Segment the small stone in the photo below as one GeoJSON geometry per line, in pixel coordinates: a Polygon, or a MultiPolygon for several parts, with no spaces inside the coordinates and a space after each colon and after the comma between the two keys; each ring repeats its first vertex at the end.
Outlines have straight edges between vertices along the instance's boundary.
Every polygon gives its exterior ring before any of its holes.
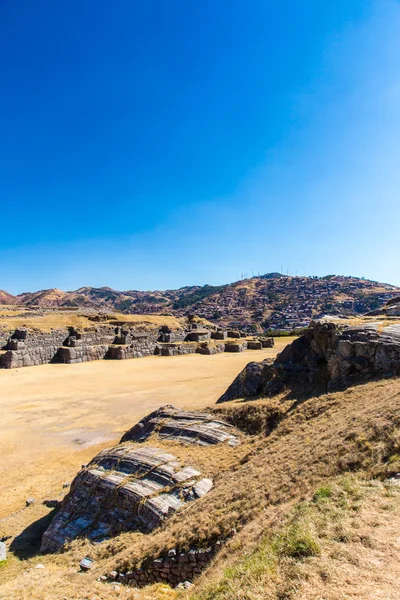
{"type": "Polygon", "coordinates": [[[177,554],[177,553],[176,549],[173,549],[169,550],[168,554],[168,558],[175,558],[177,554]]]}
{"type": "Polygon", "coordinates": [[[87,571],[92,568],[93,564],[93,560],[89,557],[85,557],[80,561],[79,565],[82,571],[87,571]]]}
{"type": "Polygon", "coordinates": [[[44,505],[49,508],[58,508],[60,504],[60,503],[57,499],[53,499],[51,500],[47,500],[43,501],[43,505],[44,505]]]}
{"type": "Polygon", "coordinates": [[[0,563],[6,560],[7,555],[6,550],[6,545],[2,542],[0,542],[0,563]]]}
{"type": "Polygon", "coordinates": [[[45,569],[45,566],[44,565],[39,563],[39,564],[35,566],[35,569],[45,569]]]}
{"type": "Polygon", "coordinates": [[[35,503],[35,499],[33,498],[30,498],[26,499],[26,506],[28,507],[34,504],[35,503]]]}
{"type": "Polygon", "coordinates": [[[65,489],[69,487],[70,487],[70,482],[66,482],[64,483],[63,483],[62,487],[65,489]]]}
{"type": "Polygon", "coordinates": [[[114,571],[109,572],[109,579],[114,580],[117,578],[118,574],[118,572],[114,570],[114,571]]]}
{"type": "Polygon", "coordinates": [[[194,584],[189,581],[185,581],[180,583],[176,586],[176,589],[190,589],[193,585],[194,584]]]}
{"type": "Polygon", "coordinates": [[[229,537],[232,537],[236,535],[237,534],[237,530],[234,528],[232,528],[229,533],[229,537]]]}

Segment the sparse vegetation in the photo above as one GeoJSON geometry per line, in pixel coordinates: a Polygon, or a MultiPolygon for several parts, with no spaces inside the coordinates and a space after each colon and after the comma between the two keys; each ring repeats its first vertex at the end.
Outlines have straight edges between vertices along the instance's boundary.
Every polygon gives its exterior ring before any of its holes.
{"type": "Polygon", "coordinates": [[[176,310],[185,308],[201,301],[211,295],[219,292],[225,289],[228,286],[215,286],[205,285],[188,294],[182,295],[178,300],[174,302],[172,307],[176,310]]]}
{"type": "MultiPolygon", "coordinates": [[[[15,526],[18,522],[31,531],[31,558],[13,556],[2,572],[0,595],[9,600],[53,600],[54,588],[69,599],[108,598],[113,585],[96,581],[99,576],[110,570],[124,571],[146,565],[172,548],[183,550],[206,547],[217,540],[228,540],[213,563],[189,591],[177,592],[159,584],[140,591],[122,587],[119,597],[158,600],[169,596],[193,600],[316,600],[321,597],[336,600],[341,569],[361,569],[348,559],[352,553],[362,557],[374,552],[377,543],[376,536],[382,521],[396,519],[400,487],[382,482],[399,471],[400,380],[392,379],[361,385],[342,391],[305,399],[286,392],[273,399],[261,399],[251,402],[234,402],[213,407],[214,412],[243,431],[242,444],[234,448],[216,446],[211,449],[181,446],[157,439],[157,446],[170,451],[180,460],[189,462],[215,481],[215,487],[204,497],[185,510],[177,513],[158,530],[146,535],[137,532],[125,533],[95,546],[78,539],[61,555],[36,556],[38,529],[29,527],[48,514],[39,497],[37,505],[1,523],[2,528],[15,526]],[[89,553],[95,561],[95,569],[85,576],[77,576],[76,571],[80,558],[89,553]],[[32,567],[40,560],[46,568],[38,576],[32,567]]],[[[78,463],[86,462],[91,452],[90,447],[77,455],[78,463]]],[[[75,418],[81,424],[85,408],[80,401],[75,418]]],[[[366,576],[379,579],[381,571],[370,568],[366,576]]],[[[197,406],[205,406],[207,393],[200,398],[196,389],[197,406]]],[[[118,426],[119,430],[126,425],[126,407],[118,426]]],[[[194,401],[187,398],[187,389],[182,385],[188,407],[194,401]]],[[[154,372],[149,390],[154,395],[154,372]]],[[[370,600],[368,595],[360,593],[359,600],[370,600]]],[[[50,487],[49,480],[45,478],[47,494],[50,487]]],[[[51,415],[55,417],[53,397],[51,415]]],[[[121,394],[125,406],[127,395],[121,394]]]]}

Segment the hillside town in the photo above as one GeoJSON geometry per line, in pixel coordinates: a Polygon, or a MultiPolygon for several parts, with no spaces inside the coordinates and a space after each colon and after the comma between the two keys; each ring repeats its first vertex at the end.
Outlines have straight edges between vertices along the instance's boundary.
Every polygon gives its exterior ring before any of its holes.
{"type": "Polygon", "coordinates": [[[270,278],[257,277],[228,286],[222,291],[205,299],[191,308],[198,316],[232,327],[248,330],[253,330],[261,327],[265,330],[278,330],[289,331],[306,327],[310,324],[311,320],[328,314],[336,316],[350,316],[365,313],[383,306],[397,291],[397,287],[386,284],[381,284],[363,279],[338,276],[331,276],[320,278],[278,276],[270,278]]]}

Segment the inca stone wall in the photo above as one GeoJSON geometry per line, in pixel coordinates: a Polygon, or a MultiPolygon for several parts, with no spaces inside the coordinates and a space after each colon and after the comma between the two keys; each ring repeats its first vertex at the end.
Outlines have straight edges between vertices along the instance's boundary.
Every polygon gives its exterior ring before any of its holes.
{"type": "MultiPolygon", "coordinates": [[[[156,355],[163,356],[177,356],[195,353],[211,355],[223,352],[240,352],[248,348],[259,349],[273,345],[273,340],[235,341],[228,341],[221,343],[210,343],[210,338],[225,340],[228,332],[219,330],[213,331],[199,328],[193,323],[188,330],[171,331],[170,327],[164,326],[157,330],[143,332],[128,326],[120,324],[116,326],[105,325],[79,330],[73,327],[45,332],[23,328],[11,332],[0,332],[0,368],[15,368],[52,363],[71,364],[103,359],[120,360],[156,355]]],[[[238,332],[232,332],[234,336],[238,332]]]]}
{"type": "Polygon", "coordinates": [[[58,351],[58,346],[40,346],[32,348],[25,347],[14,350],[8,350],[0,355],[0,366],[7,369],[32,366],[36,366],[53,362],[54,358],[58,351]]]}
{"type": "Polygon", "coordinates": [[[196,352],[200,354],[207,355],[212,355],[227,351],[225,349],[225,344],[218,344],[214,346],[212,346],[206,343],[202,343],[197,347],[196,352]]]}
{"type": "Polygon", "coordinates": [[[69,347],[63,347],[58,349],[55,361],[59,363],[70,364],[86,362],[96,360],[104,359],[109,351],[109,345],[99,345],[93,346],[81,345],[83,346],[69,347]]]}
{"type": "Polygon", "coordinates": [[[175,549],[171,549],[166,556],[161,556],[149,561],[140,568],[119,573],[114,571],[110,573],[109,579],[114,580],[137,587],[143,587],[150,584],[160,582],[164,582],[175,586],[186,581],[192,582],[209,564],[222,547],[225,541],[217,541],[216,543],[204,549],[192,549],[187,552],[179,552],[175,549]]]}
{"type": "Polygon", "coordinates": [[[155,354],[162,356],[175,356],[196,353],[197,348],[197,344],[185,343],[187,344],[171,344],[159,345],[156,347],[155,354]]]}

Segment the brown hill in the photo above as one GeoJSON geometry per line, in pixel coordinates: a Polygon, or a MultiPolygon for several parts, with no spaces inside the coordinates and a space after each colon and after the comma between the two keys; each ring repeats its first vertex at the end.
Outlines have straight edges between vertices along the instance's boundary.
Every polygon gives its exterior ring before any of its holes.
{"type": "Polygon", "coordinates": [[[53,289],[38,291],[39,292],[29,293],[29,292],[21,294],[16,297],[16,303],[21,304],[26,306],[45,307],[53,307],[62,306],[68,294],[56,288],[51,288],[53,289]]]}
{"type": "Polygon", "coordinates": [[[400,288],[390,285],[353,277],[334,276],[318,277],[291,277],[275,273],[252,278],[221,286],[194,286],[162,291],[114,290],[108,287],[82,287],[74,291],[63,292],[57,289],[43,290],[39,292],[27,292],[13,297],[2,291],[4,301],[0,293],[0,303],[20,304],[31,307],[81,307],[120,312],[127,314],[169,314],[180,316],[195,314],[222,326],[255,331],[262,329],[278,329],[289,330],[307,326],[311,320],[327,314],[347,317],[380,309],[392,297],[400,294],[400,288]]]}
{"type": "Polygon", "coordinates": [[[2,290],[0,290],[0,305],[11,305],[16,303],[16,298],[10,294],[2,290]]]}

